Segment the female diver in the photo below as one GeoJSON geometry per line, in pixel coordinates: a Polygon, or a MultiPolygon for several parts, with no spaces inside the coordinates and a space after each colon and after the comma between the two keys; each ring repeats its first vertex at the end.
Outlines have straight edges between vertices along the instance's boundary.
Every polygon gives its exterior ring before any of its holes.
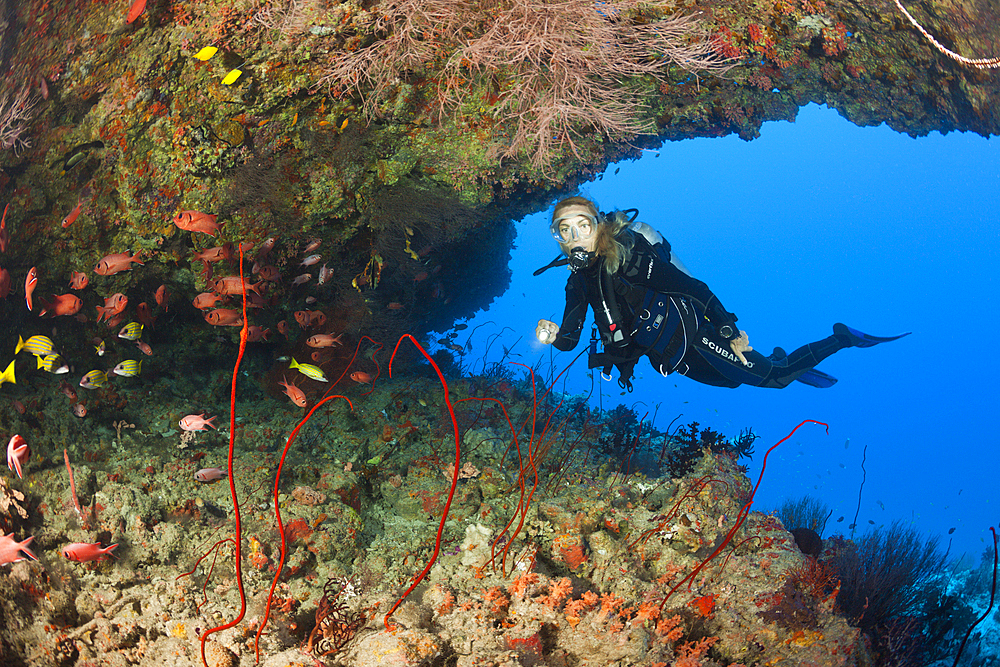
{"type": "Polygon", "coordinates": [[[536,271],[535,276],[552,266],[569,265],[571,272],[566,288],[566,306],[561,327],[548,320],[540,320],[535,332],[538,340],[565,352],[577,346],[589,306],[593,309],[604,352],[597,352],[596,335],[591,344],[589,368],[601,367],[606,377],[614,366],[619,369],[621,386],[631,391],[634,364],[644,355],[663,376],[676,372],[708,385],[736,388],[742,384],[781,389],[796,380],[817,387],[830,387],[838,380],[815,368],[826,357],[846,347],[869,347],[905,336],[879,337],[868,335],[839,323],[833,325],[833,335],[801,347],[789,354],[778,348],[767,358],[751,348],[746,332],[736,328],[737,316],[727,311],[706,284],[692,277],[660,234],[646,224],[633,221],[620,211],[603,216],[594,203],[582,197],[569,197],[555,206],[550,227],[565,256],[536,271]]]}

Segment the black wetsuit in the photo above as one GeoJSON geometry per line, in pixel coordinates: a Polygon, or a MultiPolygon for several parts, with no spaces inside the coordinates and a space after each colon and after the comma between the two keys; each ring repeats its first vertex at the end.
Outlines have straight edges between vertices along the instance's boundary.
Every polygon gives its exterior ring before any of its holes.
{"type": "Polygon", "coordinates": [[[603,367],[607,373],[614,364],[621,373],[620,383],[629,388],[634,365],[641,356],[648,357],[654,368],[664,375],[677,372],[705,384],[734,388],[743,384],[781,389],[796,379],[817,386],[831,386],[836,380],[818,371],[803,375],[830,354],[851,345],[849,340],[834,335],[802,347],[787,355],[779,348],[768,358],[755,351],[744,352],[746,365],[733,353],[729,341],[718,333],[729,329],[734,337],[739,335],[736,316],[726,310],[706,284],[688,275],[670,261],[670,245],[665,241],[652,246],[643,234],[627,229],[620,233],[632,235],[632,249],[616,274],[607,275],[601,257],[571,275],[566,286],[566,307],[560,331],[553,343],[556,348],[566,352],[578,344],[588,307],[592,308],[605,352],[591,355],[590,367],[603,367]]]}

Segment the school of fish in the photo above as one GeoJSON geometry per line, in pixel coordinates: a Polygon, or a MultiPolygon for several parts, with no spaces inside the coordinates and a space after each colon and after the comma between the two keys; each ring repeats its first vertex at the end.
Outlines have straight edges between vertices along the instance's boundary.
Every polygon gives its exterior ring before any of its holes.
{"type": "MultiPolygon", "coordinates": [[[[24,304],[33,317],[25,328],[43,330],[52,335],[24,331],[14,346],[13,358],[5,364],[0,356],[0,385],[17,382],[18,374],[44,372],[57,375],[79,372],[77,385],[100,402],[102,394],[115,381],[132,381],[142,375],[143,362],[122,346],[133,342],[141,354],[155,358],[154,347],[141,339],[156,331],[156,320],[167,313],[171,294],[164,283],[151,294],[132,289],[108,294],[106,278],[145,266],[143,252],[119,251],[98,258],[91,271],[72,271],[69,276],[46,276],[36,265],[24,273],[24,304]],[[66,317],[97,327],[102,322],[108,333],[92,336],[89,356],[63,354],[59,344],[59,328],[46,320],[66,317]],[[46,296],[57,281],[68,286],[71,292],[46,296]],[[25,354],[36,359],[28,365],[25,354]]],[[[208,289],[194,297],[192,307],[202,312],[207,325],[222,327],[243,327],[242,299],[246,299],[247,314],[271,308],[277,301],[269,295],[283,280],[278,263],[307,271],[288,278],[287,289],[313,284],[316,290],[327,283],[333,274],[318,251],[322,241],[311,238],[300,251],[299,260],[288,264],[286,256],[274,263],[268,260],[279,242],[275,236],[263,240],[252,259],[250,274],[257,280],[243,279],[232,268],[257,245],[253,242],[230,243],[193,250],[189,260],[208,289]],[[218,275],[222,266],[233,275],[218,275]]],[[[342,345],[343,331],[330,331],[327,314],[315,307],[321,299],[311,294],[302,298],[307,308],[291,312],[292,318],[304,333],[300,341],[313,350],[310,364],[286,356],[288,373],[319,383],[329,383],[322,366],[332,358],[332,349],[342,345]]],[[[218,216],[192,210],[180,210],[169,220],[179,229],[190,233],[194,246],[203,235],[217,238],[222,226],[218,216]]],[[[113,557],[117,543],[103,548],[100,543],[74,543],[60,551],[67,560],[85,562],[113,557]]],[[[22,478],[30,464],[31,450],[28,441],[16,433],[8,441],[7,462],[12,473],[22,478]]],[[[37,558],[30,548],[32,537],[17,543],[11,535],[0,535],[0,564],[37,558]]],[[[59,223],[64,230],[87,217],[93,192],[86,186],[77,195],[76,204],[59,223]]],[[[82,400],[72,384],[62,380],[57,389],[69,400],[69,411],[79,419],[88,417],[88,400],[82,400]]],[[[279,382],[292,405],[305,409],[309,404],[308,389],[285,376],[279,382]]],[[[178,426],[187,432],[202,432],[215,427],[215,417],[206,417],[204,412],[183,417],[178,426]]],[[[0,219],[0,255],[6,254],[13,244],[7,204],[0,219]]],[[[15,278],[0,265],[0,300],[9,298],[15,278]]],[[[267,341],[272,330],[250,323],[247,333],[247,342],[267,341]]],[[[209,482],[224,478],[228,473],[218,468],[206,468],[195,474],[196,481],[209,482]]],[[[145,0],[136,0],[129,12],[129,22],[137,19],[145,10],[145,0]]],[[[275,326],[289,344],[295,341],[286,318],[275,326]]],[[[361,370],[348,376],[356,383],[371,385],[375,378],[361,370]]],[[[20,401],[13,403],[22,414],[26,409],[20,401]]]]}

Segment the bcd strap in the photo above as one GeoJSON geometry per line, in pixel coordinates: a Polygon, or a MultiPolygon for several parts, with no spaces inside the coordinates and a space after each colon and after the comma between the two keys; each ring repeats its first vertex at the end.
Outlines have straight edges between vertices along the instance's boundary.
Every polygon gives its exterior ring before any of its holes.
{"type": "Polygon", "coordinates": [[[602,266],[597,268],[600,273],[597,282],[598,287],[597,302],[591,302],[595,312],[595,318],[600,324],[599,329],[607,332],[604,336],[604,342],[606,346],[621,348],[626,347],[630,341],[629,333],[623,325],[621,311],[618,305],[614,282],[612,276],[604,270],[602,266]]]}

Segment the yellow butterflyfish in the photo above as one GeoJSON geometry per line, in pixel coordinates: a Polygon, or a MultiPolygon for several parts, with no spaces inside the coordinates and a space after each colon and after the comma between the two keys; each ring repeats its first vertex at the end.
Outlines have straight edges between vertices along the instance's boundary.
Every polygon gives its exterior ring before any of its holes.
{"type": "Polygon", "coordinates": [[[203,61],[206,61],[212,57],[218,50],[218,48],[213,46],[206,46],[193,56],[196,58],[203,61]]]}
{"type": "Polygon", "coordinates": [[[231,85],[237,81],[240,77],[242,75],[242,71],[239,69],[234,69],[227,74],[222,80],[221,83],[224,85],[231,85]]]}

